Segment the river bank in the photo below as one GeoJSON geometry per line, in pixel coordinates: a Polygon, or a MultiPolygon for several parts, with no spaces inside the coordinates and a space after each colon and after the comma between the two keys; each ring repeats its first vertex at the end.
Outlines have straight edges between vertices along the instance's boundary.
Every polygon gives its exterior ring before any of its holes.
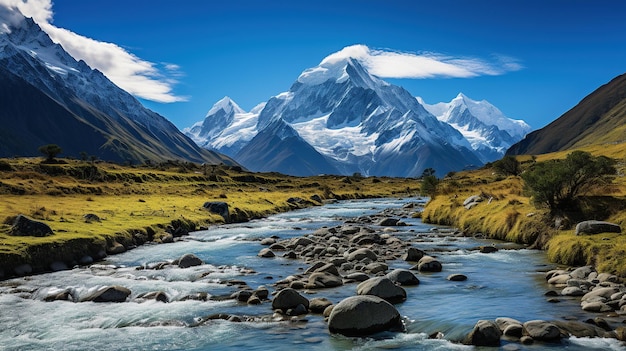
{"type": "Polygon", "coordinates": [[[174,162],[148,166],[136,167],[72,160],[57,164],[42,164],[40,159],[4,159],[0,168],[0,192],[3,198],[0,211],[5,217],[0,225],[0,279],[70,268],[78,264],[86,264],[100,260],[111,254],[117,254],[141,245],[173,241],[189,232],[220,223],[246,221],[307,206],[320,205],[325,200],[399,196],[417,192],[419,184],[415,180],[378,177],[344,176],[292,177],[273,173],[261,174],[247,172],[238,167],[204,166],[174,162]],[[14,233],[15,221],[20,214],[50,227],[49,235],[41,236],[14,233]],[[228,216],[209,211],[203,205],[208,202],[220,202],[228,205],[228,216]]]}
{"type": "MultiPolygon", "coordinates": [[[[324,350],[391,348],[403,350],[461,349],[460,343],[479,321],[508,317],[523,322],[541,320],[552,323],[558,321],[593,331],[598,327],[581,323],[590,316],[581,310],[576,297],[562,296],[558,304],[549,302],[543,292],[552,289],[543,276],[554,267],[548,264],[543,253],[507,243],[467,237],[451,228],[424,225],[412,216],[421,206],[414,204],[401,209],[404,201],[390,200],[350,201],[290,212],[246,223],[214,226],[205,231],[195,232],[170,245],[150,245],[107,258],[102,264],[25,278],[12,279],[0,285],[0,304],[14,312],[0,317],[5,329],[1,334],[9,349],[50,348],[62,342],[66,349],[84,349],[111,338],[118,340],[111,348],[192,349],[265,349],[288,350],[297,347],[324,350]],[[397,271],[410,273],[419,280],[401,278],[404,283],[384,290],[404,291],[393,304],[402,317],[403,330],[356,338],[330,333],[321,306],[338,305],[345,299],[359,294],[364,282],[404,276],[397,271]],[[309,303],[308,308],[274,305],[281,292],[293,289],[309,303]],[[441,271],[411,270],[420,252],[440,262],[441,271]],[[97,303],[94,294],[108,292],[108,298],[123,295],[121,304],[97,303]],[[44,309],[46,317],[32,318],[44,309]],[[393,205],[395,210],[381,211],[393,205]],[[265,254],[268,248],[275,256],[265,254]]],[[[583,350],[624,349],[616,339],[565,337],[565,332],[558,342],[543,343],[537,336],[534,346],[520,344],[520,338],[502,337],[501,346],[521,350],[537,348],[583,350]]],[[[612,330],[620,325],[609,319],[612,330]]]]}

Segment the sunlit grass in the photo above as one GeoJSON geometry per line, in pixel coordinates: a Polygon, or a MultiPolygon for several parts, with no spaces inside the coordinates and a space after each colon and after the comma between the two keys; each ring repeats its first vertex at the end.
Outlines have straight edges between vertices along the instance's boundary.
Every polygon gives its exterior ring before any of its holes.
{"type": "MultiPolygon", "coordinates": [[[[566,218],[560,229],[556,227],[556,222],[547,209],[535,206],[529,197],[524,194],[522,178],[513,176],[505,177],[495,175],[490,168],[473,171],[460,172],[444,180],[440,188],[441,193],[429,202],[422,213],[422,217],[425,222],[436,223],[455,226],[471,234],[481,233],[491,238],[505,240],[545,248],[549,259],[554,262],[568,266],[575,265],[593,264],[601,271],[617,274],[626,278],[626,236],[618,234],[574,235],[575,224],[566,218]],[[463,208],[463,201],[471,195],[482,195],[484,201],[469,210],[463,208]]],[[[618,172],[612,184],[592,189],[582,203],[583,219],[604,220],[626,227],[626,179],[625,175],[626,144],[613,144],[593,145],[582,148],[596,156],[603,155],[616,159],[618,172]]],[[[527,165],[535,160],[537,162],[565,158],[570,151],[535,156],[518,156],[520,162],[527,165]]]]}
{"type": "Polygon", "coordinates": [[[223,218],[204,209],[203,204],[208,201],[226,202],[232,214],[239,220],[263,217],[292,209],[287,200],[295,196],[309,201],[314,194],[325,200],[334,198],[341,199],[417,195],[420,184],[415,180],[379,177],[341,176],[292,177],[273,173],[250,173],[236,168],[203,166],[176,162],[148,167],[125,167],[113,164],[68,160],[66,164],[42,165],[38,158],[0,160],[11,167],[11,171],[0,171],[0,214],[0,254],[0,266],[30,261],[42,251],[62,251],[73,245],[78,247],[71,249],[78,252],[87,245],[131,241],[133,233],[154,233],[154,237],[160,237],[175,220],[191,223],[194,228],[224,222],[223,218]],[[8,236],[12,218],[21,214],[46,223],[53,229],[54,235],[42,238],[8,236]],[[102,220],[89,222],[83,217],[87,214],[96,214],[102,220]]]}

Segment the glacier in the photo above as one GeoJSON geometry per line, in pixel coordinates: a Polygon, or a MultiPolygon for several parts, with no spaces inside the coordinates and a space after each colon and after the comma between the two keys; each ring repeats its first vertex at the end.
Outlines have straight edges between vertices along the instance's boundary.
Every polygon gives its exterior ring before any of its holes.
{"type": "Polygon", "coordinates": [[[485,101],[474,101],[462,94],[448,103],[429,105],[403,88],[389,83],[369,73],[356,55],[350,56],[351,50],[344,49],[323,59],[318,66],[305,69],[297,78],[288,91],[278,94],[249,112],[242,111],[229,97],[218,101],[202,120],[183,131],[201,146],[227,154],[253,171],[287,171],[299,175],[312,175],[331,171],[346,175],[357,173],[375,176],[419,177],[425,168],[435,168],[440,177],[451,171],[473,168],[502,157],[507,147],[524,136],[531,129],[524,121],[508,119],[496,108],[485,101]],[[298,153],[315,158],[316,162],[302,160],[298,153]],[[279,145],[291,148],[288,152],[280,149],[279,145]],[[303,163],[300,172],[297,162],[303,163]]]}

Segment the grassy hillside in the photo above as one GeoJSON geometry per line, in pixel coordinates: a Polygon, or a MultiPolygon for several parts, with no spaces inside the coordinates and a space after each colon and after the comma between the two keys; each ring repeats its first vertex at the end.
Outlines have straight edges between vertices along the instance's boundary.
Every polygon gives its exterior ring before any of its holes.
{"type": "MultiPolygon", "coordinates": [[[[614,273],[626,278],[626,236],[618,234],[606,234],[574,236],[574,227],[579,221],[593,219],[614,222],[626,229],[626,180],[624,176],[626,155],[626,144],[613,144],[593,145],[580,149],[589,152],[596,156],[602,155],[614,158],[618,161],[618,175],[611,185],[594,188],[579,200],[580,209],[574,213],[563,213],[557,216],[551,215],[547,209],[536,207],[525,193],[522,179],[518,176],[503,177],[495,174],[493,169],[487,167],[477,171],[461,172],[445,179],[440,185],[438,195],[428,203],[422,215],[424,222],[435,223],[456,226],[470,234],[481,233],[491,238],[516,242],[547,250],[548,257],[551,261],[565,265],[579,265],[592,264],[602,271],[614,273]],[[480,195],[485,200],[469,210],[463,206],[464,200],[473,195],[480,195]]],[[[572,150],[537,156],[536,162],[563,158],[572,151],[572,150]]],[[[518,156],[523,166],[533,162],[530,156],[518,156]]]]}
{"type": "Polygon", "coordinates": [[[301,178],[269,173],[250,173],[235,167],[204,167],[188,163],[168,163],[147,167],[124,167],[112,164],[70,160],[65,164],[42,164],[40,158],[27,159],[0,159],[0,214],[0,267],[9,272],[19,264],[30,263],[35,270],[46,270],[51,262],[60,261],[70,264],[83,255],[110,248],[117,243],[130,247],[149,241],[158,242],[167,237],[167,230],[181,228],[186,231],[198,229],[202,226],[225,221],[220,215],[210,213],[201,206],[208,201],[222,201],[229,205],[231,217],[234,221],[243,221],[293,209],[287,200],[295,196],[309,201],[314,194],[323,199],[340,199],[416,195],[420,185],[414,180],[405,179],[328,176],[301,178]],[[53,229],[54,235],[46,237],[14,236],[8,235],[14,219],[19,213],[43,222],[53,229]],[[83,217],[89,213],[99,217],[101,221],[88,221],[83,217]]]}

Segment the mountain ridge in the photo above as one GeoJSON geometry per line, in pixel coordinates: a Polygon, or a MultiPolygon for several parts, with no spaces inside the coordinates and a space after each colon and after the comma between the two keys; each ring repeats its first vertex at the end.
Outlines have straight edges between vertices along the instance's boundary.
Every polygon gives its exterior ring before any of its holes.
{"type": "Polygon", "coordinates": [[[9,127],[2,132],[3,140],[0,156],[33,156],[38,154],[37,147],[43,144],[57,144],[62,147],[64,155],[75,157],[87,153],[102,159],[118,162],[142,163],[146,161],[164,161],[176,159],[198,162],[236,164],[234,160],[215,152],[200,148],[194,142],[179,131],[170,121],[142,106],[140,102],[107,79],[101,72],[92,69],[84,62],[73,59],[59,44],[55,44],[32,19],[13,14],[11,22],[0,31],[0,77],[4,100],[0,108],[0,123],[9,127]]]}
{"type": "Polygon", "coordinates": [[[540,154],[573,149],[591,144],[621,142],[626,141],[626,77],[626,73],[613,78],[585,97],[580,102],[548,125],[531,133],[507,150],[507,155],[540,154]]]}
{"type": "MultiPolygon", "coordinates": [[[[460,129],[439,119],[423,104],[402,87],[391,84],[369,73],[357,59],[343,55],[341,51],[327,57],[317,66],[304,70],[287,91],[270,98],[259,113],[241,112],[232,113],[233,125],[246,119],[248,128],[241,135],[229,127],[219,128],[215,127],[222,118],[217,113],[222,102],[215,103],[203,120],[186,129],[186,133],[200,145],[226,153],[252,170],[267,170],[267,164],[280,165],[279,161],[271,160],[263,152],[279,154],[275,145],[266,148],[253,138],[280,119],[299,135],[298,146],[305,142],[314,148],[316,157],[327,170],[329,163],[343,175],[353,174],[416,177],[426,168],[435,168],[441,176],[448,172],[475,167],[501,157],[506,149],[516,140],[505,132],[481,122],[491,142],[500,148],[494,151],[492,146],[477,151],[460,129]],[[256,147],[243,150],[247,144],[255,142],[256,147]],[[198,126],[208,129],[200,134],[198,126]],[[263,163],[254,161],[264,159],[263,163]],[[256,131],[252,125],[256,122],[256,131]],[[400,166],[391,162],[400,162],[400,166]],[[208,135],[215,135],[212,140],[208,135]]],[[[500,111],[494,108],[501,118],[505,118],[500,111]]],[[[303,169],[312,169],[309,162],[303,169]]],[[[321,169],[312,174],[323,173],[321,169]]],[[[270,140],[264,134],[263,139],[270,140]]]]}

